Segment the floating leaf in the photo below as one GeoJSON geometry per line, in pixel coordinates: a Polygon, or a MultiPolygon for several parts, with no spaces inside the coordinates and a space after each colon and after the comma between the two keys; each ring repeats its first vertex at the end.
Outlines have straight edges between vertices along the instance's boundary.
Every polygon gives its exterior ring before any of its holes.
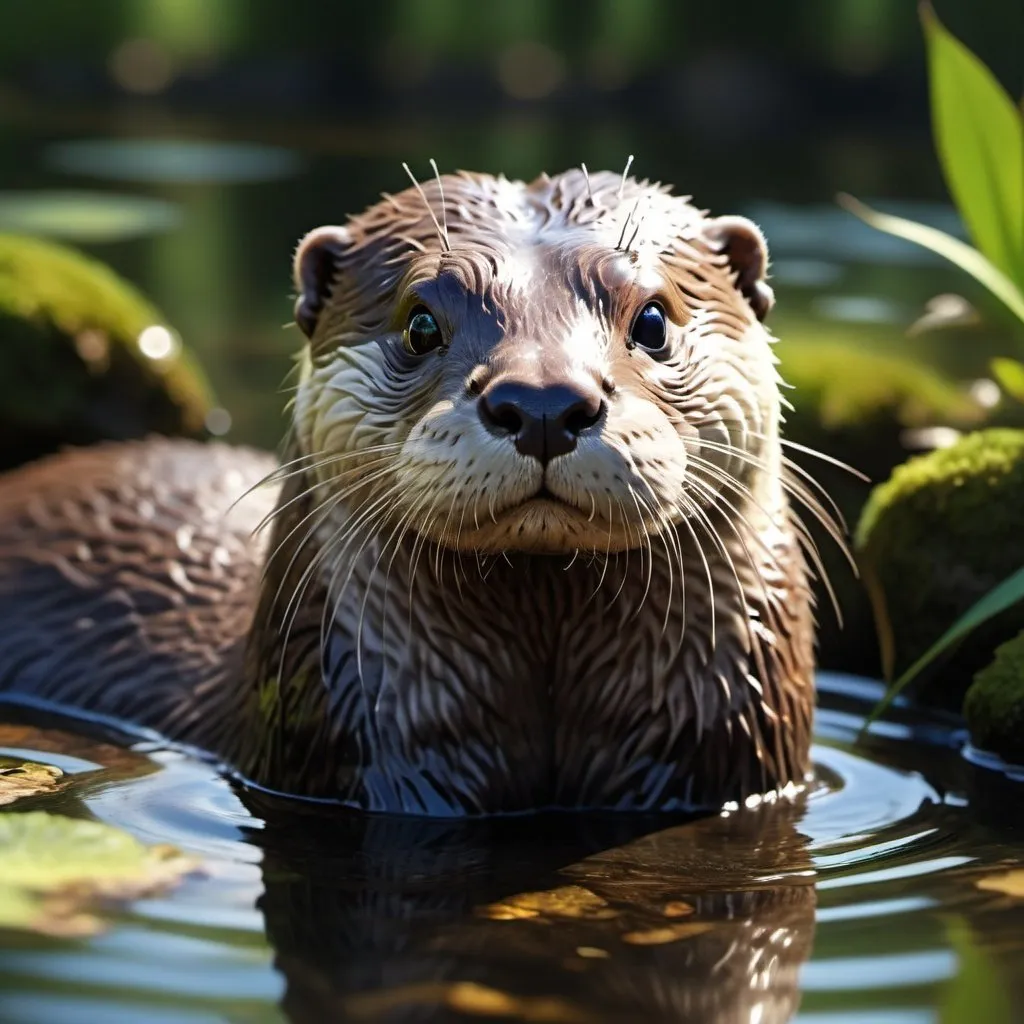
{"type": "Polygon", "coordinates": [[[875,211],[852,196],[842,193],[837,196],[837,202],[845,209],[877,229],[927,248],[946,258],[976,279],[1011,310],[1024,324],[1024,293],[1011,278],[973,247],[935,228],[903,218],[875,211]]]}
{"type": "Polygon", "coordinates": [[[938,154],[951,193],[974,242],[986,257],[1020,286],[1024,288],[1024,119],[1010,96],[982,61],[944,28],[929,3],[923,3],[920,10],[927,43],[933,126],[938,154]]]}
{"type": "Polygon", "coordinates": [[[131,900],[168,887],[198,867],[196,862],[167,845],[148,847],[130,835],[103,823],[37,812],[0,814],[0,927],[26,928],[56,935],[93,934],[103,926],[91,912],[99,902],[131,900]]]}
{"type": "Polygon", "coordinates": [[[951,646],[980,625],[1024,599],[1024,568],[1020,568],[976,602],[950,627],[891,685],[882,699],[869,715],[862,728],[862,733],[884,712],[899,693],[932,661],[951,646]]]}
{"type": "Polygon", "coordinates": [[[11,759],[0,757],[0,806],[8,805],[21,798],[42,793],[53,793],[60,789],[64,773],[59,767],[31,762],[13,762],[11,759]]]}
{"type": "Polygon", "coordinates": [[[1002,357],[998,357],[991,360],[990,367],[994,377],[1005,392],[1019,401],[1024,401],[1024,363],[1013,359],[1002,357]]]}

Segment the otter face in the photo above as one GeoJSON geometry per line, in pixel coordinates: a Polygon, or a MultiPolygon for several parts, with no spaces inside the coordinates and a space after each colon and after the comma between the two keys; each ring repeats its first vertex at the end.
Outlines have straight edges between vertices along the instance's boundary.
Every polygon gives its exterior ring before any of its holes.
{"type": "Polygon", "coordinates": [[[524,184],[480,175],[451,175],[385,199],[343,226],[316,229],[302,241],[295,258],[296,320],[309,340],[295,404],[295,432],[313,475],[345,520],[390,529],[392,538],[414,533],[446,547],[467,551],[602,552],[633,548],[724,500],[752,494],[778,428],[778,381],[763,318],[771,305],[764,241],[754,224],[740,218],[711,218],[663,188],[614,175],[573,172],[524,184]]]}

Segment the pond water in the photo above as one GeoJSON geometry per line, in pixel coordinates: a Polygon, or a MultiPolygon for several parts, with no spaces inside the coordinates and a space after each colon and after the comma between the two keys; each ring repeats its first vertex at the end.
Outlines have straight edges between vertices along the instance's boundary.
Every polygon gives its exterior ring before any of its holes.
{"type": "Polygon", "coordinates": [[[469,825],[348,814],[337,809],[277,801],[237,788],[201,761],[146,743],[129,752],[25,724],[0,727],[0,752],[53,762],[73,776],[64,794],[19,802],[114,824],[149,842],[170,842],[202,860],[202,873],[166,896],[140,901],[112,917],[103,935],[74,940],[7,934],[0,938],[0,1019],[6,1022],[144,1022],[509,1019],[558,1022],[683,1021],[916,1024],[931,1021],[1014,1022],[1024,1010],[1020,957],[1024,955],[1024,904],[999,890],[1008,870],[1024,862],[1021,834],[1004,810],[994,815],[968,800],[971,782],[950,723],[897,711],[856,750],[852,740],[879,687],[856,677],[823,676],[814,757],[816,782],[797,798],[689,821],[640,816],[544,815],[469,825]]]}
{"type": "MultiPolygon", "coordinates": [[[[1024,1020],[1024,901],[1002,890],[1005,873],[1024,862],[1019,790],[1008,795],[960,756],[956,726],[898,710],[855,749],[854,735],[880,688],[853,677],[822,675],[813,788],[794,799],[688,822],[629,817],[543,816],[472,825],[392,820],[274,801],[236,788],[199,759],[149,744],[127,755],[37,723],[0,726],[0,752],[54,763],[75,776],[69,790],[44,800],[46,808],[116,824],[147,842],[169,842],[202,859],[204,875],[111,915],[109,929],[92,939],[0,934],[0,1020],[11,1024],[322,1020],[718,1021],[889,1024],[1024,1020]]],[[[908,339],[904,333],[933,295],[954,290],[985,306],[976,288],[926,253],[864,229],[833,205],[837,189],[955,230],[924,134],[761,135],[752,149],[736,139],[693,140],[638,118],[540,119],[519,113],[463,124],[455,118],[255,125],[139,113],[9,104],[0,142],[0,230],[34,231],[79,245],[110,263],[153,298],[207,367],[226,413],[215,421],[230,440],[274,447],[282,431],[280,386],[297,343],[290,321],[289,256],[300,235],[404,186],[403,159],[425,175],[429,155],[442,164],[527,176],[576,164],[619,169],[633,151],[638,174],[673,182],[717,212],[747,212],[763,224],[774,254],[775,331],[788,340],[827,340],[926,355],[966,382],[981,375],[1004,337],[996,321],[908,339]]]]}

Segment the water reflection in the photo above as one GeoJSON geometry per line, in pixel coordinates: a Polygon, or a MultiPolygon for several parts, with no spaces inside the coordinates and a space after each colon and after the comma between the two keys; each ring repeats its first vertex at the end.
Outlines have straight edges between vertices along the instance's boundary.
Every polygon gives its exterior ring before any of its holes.
{"type": "Polygon", "coordinates": [[[298,154],[283,148],[263,145],[184,139],[108,139],[71,141],[52,145],[44,152],[44,161],[59,171],[113,180],[165,184],[236,183],[279,180],[297,173],[302,165],[298,154]]]}
{"type": "Polygon", "coordinates": [[[262,805],[265,828],[253,837],[264,851],[264,893],[259,904],[287,986],[283,1004],[294,1021],[337,1019],[436,1020],[440,1011],[507,1009],[509,1015],[545,1020],[788,1021],[799,1004],[798,972],[813,948],[815,896],[807,840],[798,829],[805,801],[797,800],[773,807],[665,827],[665,819],[559,816],[471,825],[350,816],[337,821],[262,805]]]}
{"type": "Polygon", "coordinates": [[[171,202],[138,196],[71,190],[13,190],[0,192],[0,232],[15,232],[52,237],[76,243],[95,243],[120,242],[169,231],[179,225],[182,217],[179,208],[171,202]]]}

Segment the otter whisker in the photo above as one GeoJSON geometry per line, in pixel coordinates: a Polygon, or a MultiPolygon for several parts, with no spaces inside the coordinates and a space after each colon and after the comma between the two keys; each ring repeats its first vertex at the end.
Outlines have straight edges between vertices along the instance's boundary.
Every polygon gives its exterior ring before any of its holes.
{"type": "MultiPolygon", "coordinates": [[[[619,516],[626,531],[627,539],[627,546],[625,549],[625,563],[620,578],[620,583],[612,597],[612,603],[616,603],[621,593],[629,574],[630,553],[633,546],[633,534],[621,500],[615,498],[619,511],[619,516]]],[[[643,566],[643,555],[641,546],[641,570],[643,566]]]]}
{"type": "Polygon", "coordinates": [[[409,168],[409,164],[403,161],[402,166],[410,180],[422,199],[429,215],[434,224],[443,253],[450,251],[446,232],[443,232],[435,214],[434,213],[424,190],[409,168]]]}
{"type": "MultiPolygon", "coordinates": [[[[781,574],[785,574],[767,543],[762,537],[760,532],[749,520],[740,509],[706,481],[702,481],[695,475],[690,479],[694,484],[702,486],[708,494],[711,504],[722,503],[739,521],[757,542],[762,551],[772,559],[772,567],[781,574]]],[[[734,490],[754,507],[771,523],[778,526],[778,518],[763,506],[746,486],[720,468],[698,456],[691,456],[691,460],[697,467],[716,479],[725,487],[734,490]]]]}
{"type": "MultiPolygon", "coordinates": [[[[334,550],[341,544],[341,548],[337,555],[339,562],[351,539],[363,525],[374,520],[375,514],[383,503],[397,491],[397,485],[392,485],[385,493],[350,521],[345,523],[322,547],[305,568],[290,598],[282,620],[288,622],[282,653],[282,665],[290,633],[299,609],[302,597],[321,564],[329,557],[335,557],[334,550]]],[[[275,597],[275,604],[296,557],[311,534],[308,534],[294,554],[275,597]]],[[[357,558],[350,561],[350,576],[357,562],[357,558]]],[[[323,520],[323,517],[311,530],[315,530],[323,520]]],[[[328,584],[327,593],[328,599],[330,595],[330,584],[328,584]]],[[[332,509],[338,503],[332,499],[332,509]]]]}
{"type": "MultiPolygon", "coordinates": [[[[327,488],[332,484],[354,473],[364,473],[368,469],[382,465],[393,466],[393,459],[388,456],[371,461],[337,475],[329,482],[315,481],[308,487],[300,491],[293,497],[279,504],[261,520],[251,532],[255,537],[272,522],[279,518],[290,507],[313,494],[318,489],[327,488]]],[[[357,483],[346,488],[344,492],[347,495],[386,475],[390,470],[378,470],[368,476],[361,476],[357,483]]]]}
{"type": "MultiPolygon", "coordinates": [[[[401,442],[374,446],[355,451],[331,454],[324,452],[315,452],[292,459],[274,469],[248,488],[228,506],[228,512],[232,511],[240,502],[260,488],[271,483],[279,483],[306,472],[313,472],[325,466],[355,458],[361,455],[384,451],[396,451],[402,448],[401,442]],[[292,469],[299,464],[311,461],[315,464],[292,469]]],[[[260,526],[253,530],[254,534],[259,532],[260,526]]],[[[269,521],[273,516],[267,516],[264,521],[269,521]]]]}
{"type": "MultiPolygon", "coordinates": [[[[824,495],[832,508],[825,508],[814,494],[804,484],[785,475],[781,478],[783,487],[812,513],[840,549],[856,574],[858,570],[845,537],[848,532],[845,521],[840,510],[826,490],[811,474],[791,460],[783,458],[787,469],[798,473],[824,495]]],[[[766,470],[770,468],[766,462],[734,446],[701,439],[700,446],[725,453],[757,468],[766,470]]]]}
{"type": "MultiPolygon", "coordinates": [[[[758,641],[753,628],[753,616],[746,593],[734,560],[725,543],[706,514],[699,512],[700,518],[704,521],[709,538],[713,540],[722,555],[734,581],[736,589],[735,593],[741,604],[744,626],[752,652],[758,664],[758,670],[764,678],[766,672],[758,641]]],[[[750,553],[737,526],[728,522],[727,516],[726,521],[739,541],[751,570],[757,572],[750,553]]],[[[764,594],[766,607],[770,607],[766,588],[764,594]]],[[[716,495],[712,492],[713,507],[717,508],[717,503],[713,502],[716,495]]]]}
{"type": "Polygon", "coordinates": [[[706,580],[708,587],[710,618],[710,643],[713,650],[716,645],[716,599],[713,578],[708,560],[701,543],[698,538],[690,520],[693,516],[702,515],[702,511],[696,502],[692,501],[688,496],[682,495],[680,499],[680,505],[685,514],[681,522],[689,533],[699,557],[704,567],[706,580]]]}
{"type": "MultiPolygon", "coordinates": [[[[784,478],[782,482],[787,491],[804,504],[833,540],[856,575],[859,571],[845,538],[832,518],[814,497],[794,481],[788,481],[784,478]]],[[[813,563],[816,571],[828,593],[840,627],[843,620],[832,582],[828,575],[818,546],[799,514],[792,507],[787,511],[788,518],[797,533],[799,541],[813,563]]],[[[729,487],[741,491],[752,503],[757,504],[752,493],[740,483],[719,468],[695,456],[694,460],[703,463],[705,471],[717,473],[718,477],[729,487]]],[[[737,450],[730,453],[743,458],[746,454],[737,450]]],[[[749,461],[756,465],[762,465],[750,457],[749,461]]],[[[768,511],[761,509],[767,516],[768,511]]]]}
{"type": "MultiPolygon", "coordinates": [[[[646,569],[644,590],[634,612],[633,618],[637,617],[645,604],[650,592],[653,573],[653,553],[649,531],[646,526],[644,513],[641,507],[641,499],[632,486],[627,485],[629,493],[636,505],[640,527],[643,532],[643,539],[641,545],[641,553],[646,543],[648,554],[646,569]]],[[[668,603],[671,604],[671,582],[668,603]]],[[[645,502],[643,507],[647,507],[645,502]]],[[[648,512],[652,511],[648,507],[648,512]]]]}
{"type": "Polygon", "coordinates": [[[617,196],[617,197],[621,201],[623,192],[634,157],[631,153],[627,160],[622,174],[617,196]]]}
{"type": "Polygon", "coordinates": [[[640,203],[639,197],[634,204],[628,215],[623,223],[619,238],[615,246],[616,250],[622,250],[626,231],[632,222],[640,203]]]}
{"type": "MultiPolygon", "coordinates": [[[[753,576],[757,579],[765,605],[766,612],[771,618],[770,627],[778,633],[778,621],[763,575],[757,572],[757,565],[746,539],[739,527],[744,526],[768,558],[771,565],[784,578],[785,570],[779,564],[774,553],[742,512],[719,491],[716,491],[705,482],[693,477],[692,483],[705,489],[714,508],[724,505],[739,522],[734,522],[727,515],[723,518],[742,548],[745,558],[753,576]]],[[[722,549],[731,569],[744,605],[751,643],[757,657],[760,658],[760,648],[756,641],[750,623],[751,616],[744,590],[734,563],[723,542],[722,549]]],[[[758,668],[764,677],[764,667],[762,663],[758,668]]],[[[728,483],[732,483],[731,478],[724,474],[728,483]]]]}
{"type": "Polygon", "coordinates": [[[450,251],[451,247],[448,226],[445,200],[442,181],[435,158],[430,158],[429,162],[434,172],[437,183],[440,196],[444,238],[446,249],[450,251]]]}
{"type": "Polygon", "coordinates": [[[683,553],[677,530],[674,528],[668,513],[663,511],[659,515],[655,515],[658,499],[650,482],[641,476],[640,478],[650,495],[650,500],[645,500],[642,495],[636,495],[652,513],[652,517],[661,521],[662,527],[658,532],[658,536],[666,550],[666,562],[669,573],[669,599],[666,606],[666,614],[662,632],[666,629],[672,602],[671,597],[673,584],[672,573],[672,560],[668,550],[670,543],[678,565],[680,581],[680,617],[681,625],[679,641],[681,643],[685,632],[686,614],[686,583],[683,553]]]}
{"type": "MultiPolygon", "coordinates": [[[[783,446],[823,461],[852,475],[862,482],[870,484],[871,480],[866,474],[851,466],[816,449],[798,443],[782,437],[777,439],[783,446]]],[[[767,440],[765,436],[751,431],[751,436],[767,440]]]]}
{"type": "MultiPolygon", "coordinates": [[[[390,474],[390,467],[385,467],[352,485],[328,496],[327,498],[299,520],[280,541],[273,551],[267,557],[264,569],[264,576],[274,561],[287,543],[301,527],[319,512],[324,514],[311,527],[297,547],[282,577],[286,578],[292,567],[294,560],[315,532],[337,506],[353,493],[390,474]]],[[[326,489],[326,485],[314,485],[305,492],[310,496],[318,489],[322,488],[326,489]]]]}
{"type": "Polygon", "coordinates": [[[607,544],[604,563],[598,583],[594,591],[590,596],[587,601],[593,600],[601,589],[605,579],[611,554],[611,544],[613,533],[613,527],[614,523],[613,516],[612,499],[609,497],[608,514],[608,523],[607,544]]]}
{"type": "Polygon", "coordinates": [[[587,201],[589,205],[594,206],[594,201],[589,173],[585,163],[581,162],[581,170],[586,182],[587,194],[587,201]]]}

